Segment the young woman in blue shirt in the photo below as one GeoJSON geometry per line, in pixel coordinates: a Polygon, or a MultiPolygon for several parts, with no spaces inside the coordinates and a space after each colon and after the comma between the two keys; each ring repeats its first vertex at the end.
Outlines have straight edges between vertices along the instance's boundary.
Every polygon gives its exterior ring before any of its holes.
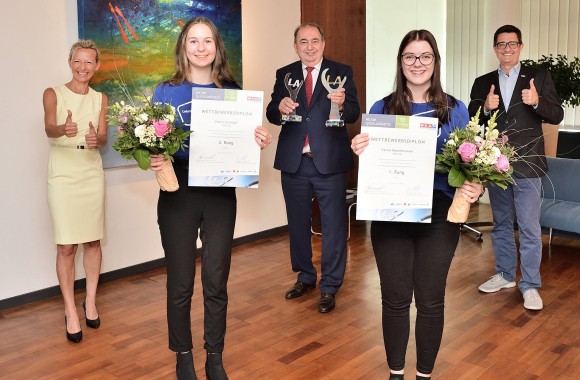
{"type": "MultiPolygon", "coordinates": [[[[196,379],[192,350],[192,340],[190,315],[196,266],[196,241],[201,227],[204,248],[201,254],[204,307],[204,335],[206,355],[205,371],[208,379],[221,380],[228,378],[222,363],[228,299],[227,288],[231,259],[231,253],[236,214],[236,200],[235,187],[188,187],[189,149],[175,153],[173,165],[180,187],[176,192],[160,191],[158,206],[158,222],[167,264],[167,312],[169,339],[169,348],[177,353],[176,373],[178,379],[196,379]]],[[[240,89],[229,68],[223,41],[217,28],[210,19],[195,16],[184,25],[176,43],[175,52],[176,71],[173,77],[157,86],[152,101],[170,103],[176,108],[179,120],[184,123],[184,128],[189,130],[192,87],[240,89]]],[[[254,133],[257,144],[263,149],[271,142],[272,136],[265,128],[258,126],[254,133]]],[[[151,170],[160,170],[164,163],[162,155],[154,155],[152,159],[151,170]]]]}
{"type": "MultiPolygon", "coordinates": [[[[417,379],[430,378],[441,341],[444,322],[444,303],[446,279],[459,238],[459,225],[445,220],[455,190],[447,184],[447,176],[434,173],[433,205],[431,223],[414,223],[373,221],[371,227],[371,238],[379,274],[381,287],[383,336],[391,380],[403,379],[405,357],[410,330],[410,306],[414,295],[417,311],[415,329],[417,360],[417,379]]],[[[370,114],[420,115],[439,118],[437,153],[441,153],[441,148],[450,133],[456,127],[464,127],[469,120],[466,105],[443,91],[440,79],[441,60],[435,39],[428,30],[412,30],[404,37],[398,50],[395,89],[391,94],[376,102],[371,108],[370,114]]],[[[472,203],[478,199],[482,191],[482,185],[466,181],[460,189],[467,200],[472,203]]],[[[369,134],[359,134],[353,138],[351,146],[356,155],[361,155],[369,142],[369,134]]]]}

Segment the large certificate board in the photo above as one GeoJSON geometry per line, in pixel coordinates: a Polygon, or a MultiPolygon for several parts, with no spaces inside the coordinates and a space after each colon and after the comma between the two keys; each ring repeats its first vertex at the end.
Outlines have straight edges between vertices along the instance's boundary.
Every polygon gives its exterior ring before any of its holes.
{"type": "Polygon", "coordinates": [[[193,88],[192,92],[191,115],[191,127],[189,169],[188,182],[189,186],[215,187],[250,187],[257,188],[259,182],[260,148],[255,142],[254,131],[257,126],[262,125],[263,103],[263,92],[257,91],[205,88],[193,88]]]}
{"type": "Polygon", "coordinates": [[[361,220],[431,223],[431,216],[435,159],[438,125],[438,119],[429,117],[371,114],[362,114],[361,133],[369,133],[370,143],[359,157],[357,204],[356,219],[361,220]]]}

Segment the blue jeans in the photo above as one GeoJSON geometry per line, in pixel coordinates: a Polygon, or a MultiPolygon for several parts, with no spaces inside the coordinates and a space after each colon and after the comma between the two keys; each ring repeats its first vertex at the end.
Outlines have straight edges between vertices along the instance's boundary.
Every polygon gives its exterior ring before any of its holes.
{"type": "Polygon", "coordinates": [[[521,270],[522,278],[519,284],[519,288],[522,293],[531,288],[537,289],[541,287],[540,268],[542,252],[541,227],[539,223],[541,206],[541,178],[518,178],[514,177],[515,183],[504,190],[496,186],[489,186],[489,194],[493,216],[494,226],[492,233],[492,243],[496,260],[496,273],[501,273],[506,280],[515,282],[518,256],[514,232],[514,221],[517,221],[519,233],[521,270]]]}

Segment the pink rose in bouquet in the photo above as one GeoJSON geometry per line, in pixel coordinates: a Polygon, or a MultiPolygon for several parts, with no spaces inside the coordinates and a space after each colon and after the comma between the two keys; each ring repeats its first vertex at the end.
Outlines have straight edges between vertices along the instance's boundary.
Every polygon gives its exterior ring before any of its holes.
{"type": "Polygon", "coordinates": [[[475,158],[477,154],[478,150],[476,145],[472,143],[468,142],[463,142],[459,147],[457,151],[461,157],[462,161],[467,163],[472,162],[475,158]]]}
{"type": "MultiPolygon", "coordinates": [[[[496,123],[497,111],[491,116],[485,127],[478,124],[480,111],[479,109],[476,114],[464,128],[457,128],[451,133],[442,148],[442,153],[438,154],[435,168],[437,172],[447,174],[449,186],[460,188],[465,181],[482,183],[484,185],[493,184],[503,189],[514,182],[511,176],[513,172],[512,162],[516,160],[516,153],[514,148],[508,144],[508,137],[496,129],[496,123]]],[[[457,189],[453,201],[448,213],[448,221],[456,223],[464,223],[467,219],[470,204],[457,189]]]]}
{"type": "Polygon", "coordinates": [[[161,170],[154,172],[162,191],[176,191],[179,187],[175,173],[172,166],[172,157],[177,151],[186,149],[186,139],[192,131],[185,131],[175,123],[176,109],[169,104],[152,102],[150,98],[135,96],[130,99],[140,105],[127,104],[123,101],[117,102],[109,107],[108,122],[117,126],[117,138],[113,143],[113,148],[120,153],[123,158],[135,160],[141,169],[146,170],[150,168],[151,162],[151,154],[163,154],[166,163],[161,170]]]}
{"type": "Polygon", "coordinates": [[[154,121],[153,124],[155,131],[156,136],[159,137],[164,137],[166,133],[167,133],[169,129],[169,125],[166,121],[160,120],[158,121],[154,121]]]}
{"type": "Polygon", "coordinates": [[[506,156],[502,154],[498,159],[497,163],[495,164],[495,168],[496,168],[498,172],[506,172],[510,169],[510,165],[509,160],[506,156]]]}

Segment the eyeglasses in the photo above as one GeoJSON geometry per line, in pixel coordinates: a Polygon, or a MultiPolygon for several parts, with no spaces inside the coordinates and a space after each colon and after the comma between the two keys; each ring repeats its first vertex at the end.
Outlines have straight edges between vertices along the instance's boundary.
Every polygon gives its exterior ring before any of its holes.
{"type": "Polygon", "coordinates": [[[424,65],[429,65],[433,62],[434,58],[434,55],[429,53],[423,54],[419,56],[415,56],[414,54],[410,53],[402,56],[402,61],[405,65],[410,66],[414,65],[418,59],[420,63],[424,65]]]}
{"type": "Polygon", "coordinates": [[[495,45],[498,49],[503,50],[508,46],[512,49],[516,49],[520,44],[520,42],[516,41],[510,41],[508,42],[499,42],[495,45]]]}

